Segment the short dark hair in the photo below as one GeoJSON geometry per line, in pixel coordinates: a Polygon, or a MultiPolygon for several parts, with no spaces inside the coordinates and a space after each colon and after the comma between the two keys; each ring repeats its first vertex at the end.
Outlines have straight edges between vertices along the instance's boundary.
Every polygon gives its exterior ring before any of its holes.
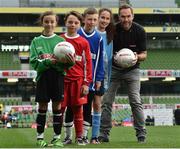
{"type": "Polygon", "coordinates": [[[133,9],[130,5],[126,4],[124,4],[120,6],[118,11],[118,15],[120,15],[120,11],[123,9],[130,9],[132,14],[133,14],[133,9]]]}
{"type": "Polygon", "coordinates": [[[88,8],[84,10],[83,17],[84,17],[88,14],[98,14],[98,13],[97,9],[92,7],[93,8],[88,8]]]}
{"type": "Polygon", "coordinates": [[[68,12],[65,16],[64,21],[66,21],[69,16],[72,15],[78,18],[78,20],[82,23],[83,18],[82,17],[82,16],[79,12],[75,11],[72,11],[68,12]]]}

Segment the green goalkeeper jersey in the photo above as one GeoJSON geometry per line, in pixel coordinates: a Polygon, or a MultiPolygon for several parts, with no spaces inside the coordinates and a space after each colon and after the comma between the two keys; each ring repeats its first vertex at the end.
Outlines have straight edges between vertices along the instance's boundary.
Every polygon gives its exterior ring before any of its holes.
{"type": "Polygon", "coordinates": [[[38,37],[36,37],[32,40],[30,48],[30,63],[33,68],[37,71],[37,75],[36,80],[40,80],[38,79],[40,78],[42,73],[48,69],[52,68],[57,70],[59,72],[64,75],[66,74],[64,70],[72,66],[71,64],[66,64],[59,62],[53,65],[50,59],[50,58],[54,57],[53,51],[56,44],[60,42],[65,41],[65,39],[55,34],[52,34],[54,35],[48,37],[41,35],[38,37]]]}

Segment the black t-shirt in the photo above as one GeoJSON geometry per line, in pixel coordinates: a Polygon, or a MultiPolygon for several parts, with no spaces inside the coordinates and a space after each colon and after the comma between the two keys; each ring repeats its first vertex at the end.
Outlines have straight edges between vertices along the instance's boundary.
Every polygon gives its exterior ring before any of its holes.
{"type": "MultiPolygon", "coordinates": [[[[143,27],[140,25],[134,22],[133,21],[131,28],[127,31],[123,29],[120,23],[117,23],[116,25],[116,29],[113,42],[113,54],[114,54],[120,50],[120,49],[125,48],[131,49],[134,52],[140,53],[138,52],[142,51],[146,51],[146,33],[143,27]]],[[[139,66],[139,63],[138,63],[132,67],[128,68],[125,69],[128,70],[129,70],[140,67],[139,66]]],[[[121,68],[114,63],[114,60],[113,62],[113,66],[114,68],[122,70],[122,68],[121,68]]]]}

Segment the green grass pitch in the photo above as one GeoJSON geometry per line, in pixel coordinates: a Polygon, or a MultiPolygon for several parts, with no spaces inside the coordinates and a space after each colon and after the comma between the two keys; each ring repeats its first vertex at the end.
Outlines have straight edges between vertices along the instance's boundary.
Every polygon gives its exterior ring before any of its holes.
{"type": "MultiPolygon", "coordinates": [[[[71,145],[67,145],[63,148],[180,148],[180,126],[155,126],[157,127],[153,126],[151,127],[147,127],[147,139],[146,143],[141,144],[137,143],[134,130],[133,127],[114,127],[111,132],[110,143],[103,143],[98,145],[94,145],[90,144],[85,146],[79,146],[74,143],[71,145]]],[[[35,129],[27,128],[16,128],[8,129],[0,128],[0,148],[37,148],[36,143],[36,131],[35,129]]],[[[45,130],[45,140],[50,141],[53,133],[52,132],[52,128],[49,128],[45,130]]]]}

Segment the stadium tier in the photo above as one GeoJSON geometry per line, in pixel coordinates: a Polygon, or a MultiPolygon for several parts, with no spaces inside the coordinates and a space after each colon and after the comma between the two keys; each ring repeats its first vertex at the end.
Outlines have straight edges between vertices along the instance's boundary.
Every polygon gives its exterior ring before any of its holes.
{"type": "Polygon", "coordinates": [[[148,2],[145,0],[113,0],[113,3],[112,0],[76,0],[76,2],[74,2],[74,0],[53,0],[13,0],[10,4],[8,1],[4,0],[0,0],[0,4],[4,7],[62,7],[70,7],[68,8],[75,7],[115,7],[115,8],[125,3],[128,3],[134,7],[137,8],[145,7],[150,8],[159,8],[157,7],[164,8],[175,8],[179,6],[178,1],[179,0],[173,1],[175,0],[158,0],[158,3],[157,0],[148,0],[148,2]]]}
{"type": "Polygon", "coordinates": [[[179,70],[180,68],[180,53],[179,55],[180,49],[148,49],[148,56],[146,60],[147,61],[145,61],[141,64],[141,68],[144,69],[163,69],[161,70],[166,69],[164,70],[168,69],[179,70]]]}
{"type": "Polygon", "coordinates": [[[21,67],[19,58],[17,52],[15,55],[15,52],[11,51],[7,52],[0,52],[0,70],[20,70],[21,67]]]}
{"type": "MultiPolygon", "coordinates": [[[[148,56],[147,60],[142,63],[141,66],[142,69],[160,69],[165,70],[169,69],[178,70],[180,69],[180,53],[179,55],[180,49],[148,49],[148,56]]],[[[10,51],[8,52],[1,52],[0,55],[0,70],[21,70],[21,63],[19,59],[18,55],[14,54],[14,52],[10,52],[10,51]]],[[[30,69],[32,69],[31,67],[30,69]]]]}
{"type": "Polygon", "coordinates": [[[143,0],[130,0],[130,4],[134,7],[140,8],[142,7],[147,8],[145,7],[152,8],[176,8],[178,7],[177,2],[176,4],[174,0],[161,0],[157,2],[157,0],[148,0],[148,2],[143,0]]]}
{"type": "MultiPolygon", "coordinates": [[[[0,7],[0,20],[4,20],[0,22],[0,95],[1,99],[0,104],[7,105],[21,105],[25,102],[29,102],[29,104],[34,106],[35,102],[31,97],[35,97],[36,82],[33,81],[36,75],[35,71],[33,71],[26,65],[29,65],[29,46],[33,38],[41,34],[42,28],[38,26],[37,21],[40,14],[45,11],[52,10],[57,13],[60,19],[58,26],[55,33],[59,34],[66,31],[65,25],[63,20],[66,13],[70,10],[75,10],[82,13],[86,7],[65,8],[49,7],[38,8],[36,7],[0,7]],[[18,101],[13,98],[18,96],[22,97],[18,101]],[[8,81],[8,79],[17,79],[13,82],[8,81]],[[10,97],[8,99],[2,97],[10,97]]],[[[180,56],[179,52],[180,48],[180,38],[179,34],[180,30],[180,21],[179,17],[180,13],[180,9],[173,6],[172,8],[159,8],[155,7],[151,8],[134,8],[135,17],[134,20],[140,24],[143,25],[147,33],[147,46],[148,56],[146,61],[142,62],[141,66],[142,70],[142,76],[149,79],[149,81],[142,82],[141,94],[146,97],[141,98],[145,106],[153,103],[154,104],[162,106],[170,105],[171,109],[175,109],[175,105],[180,103],[180,97],[173,97],[180,94],[180,56]],[[170,83],[161,81],[166,77],[173,77],[177,79],[170,83]],[[163,95],[161,96],[172,95],[172,97],[165,98],[163,97],[157,98],[151,97],[151,95],[163,95]]],[[[113,111],[113,119],[119,121],[130,120],[132,115],[131,110],[129,107],[127,97],[123,96],[127,93],[126,87],[124,86],[119,89],[117,95],[122,95],[116,98],[113,111]]],[[[34,122],[34,115],[19,113],[18,127],[30,127],[30,123],[34,122]]],[[[116,23],[118,19],[118,7],[112,7],[114,17],[116,23]]],[[[168,0],[164,0],[165,3],[171,2],[168,0]]],[[[135,0],[129,2],[134,4],[135,0]]],[[[110,3],[114,5],[117,1],[110,3]]],[[[96,3],[99,1],[91,1],[96,3]]],[[[95,5],[99,8],[100,5],[95,5]]],[[[33,0],[29,0],[31,3],[33,0]]],[[[108,7],[111,7],[109,4],[108,7]]]]}
{"type": "MultiPolygon", "coordinates": [[[[177,109],[180,103],[180,96],[164,96],[158,95],[160,96],[142,96],[142,100],[143,104],[145,111],[144,109],[145,115],[145,117],[149,115],[150,117],[154,116],[156,109],[168,110],[171,109],[177,109]],[[151,113],[155,112],[154,113],[154,114],[151,113]]],[[[112,119],[116,121],[121,123],[122,124],[124,122],[130,122],[132,119],[132,114],[131,109],[128,103],[128,97],[126,96],[117,96],[115,102],[115,103],[113,106],[113,112],[112,110],[113,115],[112,119]]],[[[154,125],[154,123],[150,125],[154,125]]],[[[168,119],[167,117],[166,121],[168,119]]],[[[146,124],[149,125],[149,123],[146,124]]]]}
{"type": "MultiPolygon", "coordinates": [[[[2,49],[8,45],[29,45],[31,41],[34,36],[38,36],[41,32],[42,28],[38,26],[37,22],[39,15],[43,12],[48,10],[52,10],[57,13],[60,19],[59,23],[59,27],[56,28],[56,33],[66,32],[66,29],[64,23],[64,18],[65,14],[69,11],[69,8],[40,8],[32,7],[34,8],[18,7],[2,7],[0,10],[0,20],[4,20],[0,22],[0,42],[1,46],[0,49],[2,49]]],[[[161,41],[157,44],[157,48],[161,42],[170,42],[166,40],[174,40],[174,39],[178,40],[179,36],[180,26],[179,28],[180,20],[178,19],[180,12],[180,8],[134,8],[135,17],[135,21],[143,25],[145,29],[148,34],[148,41],[150,42],[148,45],[148,49],[151,49],[151,44],[152,40],[161,41]]],[[[115,21],[117,21],[118,17],[117,13],[119,8],[115,7],[117,8],[112,8],[112,13],[113,11],[115,21]]],[[[84,8],[73,8],[72,6],[71,10],[76,10],[83,14],[84,8]]],[[[180,47],[179,43],[178,45],[171,44],[177,47],[180,47]]],[[[163,46],[159,48],[164,48],[163,46]]]]}
{"type": "MultiPolygon", "coordinates": [[[[35,111],[36,104],[34,99],[36,86],[36,82],[33,80],[36,76],[36,72],[26,65],[29,65],[29,46],[33,38],[41,34],[42,28],[38,26],[37,21],[40,14],[48,10],[52,10],[57,13],[60,19],[58,26],[55,31],[59,34],[66,31],[65,25],[63,20],[66,13],[70,10],[75,10],[81,13],[86,9],[86,6],[91,7],[98,7],[96,8],[105,7],[112,8],[115,22],[118,22],[118,6],[126,0],[114,0],[102,0],[99,1],[95,0],[78,0],[73,7],[69,8],[67,7],[75,1],[71,0],[54,0],[53,2],[49,0],[31,0],[25,1],[21,0],[22,3],[16,7],[1,7],[0,10],[0,22],[0,95],[0,105],[1,105],[12,110],[17,118],[12,124],[15,127],[31,127],[36,118],[36,109],[35,111]],[[8,81],[8,79],[17,79],[13,82],[8,81]],[[27,7],[26,1],[30,5],[33,7],[27,7]]],[[[180,28],[180,21],[179,17],[180,13],[180,9],[175,1],[169,0],[160,0],[157,5],[157,0],[149,0],[148,3],[143,0],[127,0],[134,7],[135,18],[133,20],[144,26],[147,33],[147,46],[148,56],[146,61],[142,62],[141,66],[142,70],[142,77],[149,78],[149,81],[142,82],[141,90],[142,100],[145,108],[146,116],[155,109],[175,110],[180,104],[180,59],[180,34],[179,36],[180,28]],[[172,77],[176,79],[175,81],[169,82],[162,81],[167,77],[172,77]],[[151,4],[151,8],[145,7],[151,4]],[[140,8],[141,4],[144,8],[140,8]]],[[[118,90],[116,99],[113,105],[113,120],[121,123],[126,122],[132,122],[132,115],[127,96],[127,88],[123,83],[123,87],[118,90]]],[[[48,121],[52,121],[51,115],[48,115],[48,121]]],[[[4,4],[9,2],[4,0],[4,4]]],[[[16,5],[13,1],[12,4],[16,5]]]]}
{"type": "MultiPolygon", "coordinates": [[[[180,49],[148,49],[148,56],[147,60],[142,63],[141,66],[142,69],[159,69],[166,70],[168,69],[179,70],[180,66],[180,53],[179,55],[180,49]]],[[[7,52],[0,52],[0,70],[21,70],[21,63],[17,54],[14,54],[14,52],[9,51],[7,52]]],[[[30,69],[32,69],[31,67],[30,69]]]]}

